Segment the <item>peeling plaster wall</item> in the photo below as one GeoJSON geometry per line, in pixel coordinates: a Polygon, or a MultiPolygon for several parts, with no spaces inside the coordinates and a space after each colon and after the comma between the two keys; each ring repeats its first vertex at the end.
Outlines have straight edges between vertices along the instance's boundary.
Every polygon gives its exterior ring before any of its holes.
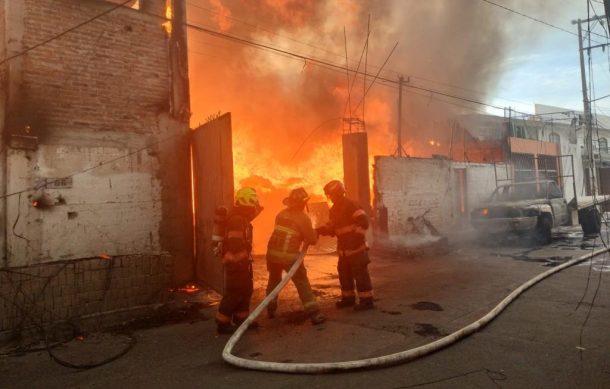
{"type": "Polygon", "coordinates": [[[136,152],[128,158],[120,158],[130,153],[130,149],[113,147],[90,147],[59,145],[41,145],[36,152],[9,151],[9,169],[12,178],[8,192],[13,192],[36,183],[36,179],[68,177],[76,171],[81,171],[112,159],[117,160],[98,168],[72,177],[71,189],[45,189],[45,194],[55,204],[48,208],[36,208],[30,205],[38,192],[12,196],[9,200],[8,220],[12,221],[9,242],[11,265],[20,266],[47,261],[93,257],[103,253],[114,256],[133,254],[159,254],[161,250],[159,242],[159,229],[162,216],[161,209],[161,181],[150,174],[159,168],[157,158],[144,151],[136,152]],[[37,172],[33,177],[29,172],[37,172]]]}
{"type": "Polygon", "coordinates": [[[390,237],[402,235],[407,232],[407,218],[421,216],[429,210],[425,217],[442,233],[450,234],[457,224],[462,222],[457,211],[458,203],[458,195],[457,179],[455,173],[456,169],[466,169],[466,200],[470,210],[481,202],[487,199],[495,187],[494,166],[487,164],[468,164],[439,159],[401,158],[376,156],[374,168],[375,192],[375,208],[386,207],[388,220],[388,233],[390,237]]]}

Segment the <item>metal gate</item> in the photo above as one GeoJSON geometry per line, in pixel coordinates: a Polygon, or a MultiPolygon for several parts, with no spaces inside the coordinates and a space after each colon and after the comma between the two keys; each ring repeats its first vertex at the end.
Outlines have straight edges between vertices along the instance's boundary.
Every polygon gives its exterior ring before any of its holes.
{"type": "Polygon", "coordinates": [[[192,138],[192,149],[193,161],[195,214],[196,274],[198,278],[222,294],[224,287],[223,267],[220,259],[214,255],[211,249],[211,242],[214,211],[217,206],[231,207],[233,201],[234,189],[231,117],[229,112],[210,121],[193,131],[192,138]]]}

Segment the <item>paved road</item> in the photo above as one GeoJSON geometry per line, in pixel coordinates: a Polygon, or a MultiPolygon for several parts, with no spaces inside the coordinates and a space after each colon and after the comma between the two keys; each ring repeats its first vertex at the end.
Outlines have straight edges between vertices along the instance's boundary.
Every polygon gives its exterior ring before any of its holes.
{"type": "MultiPolygon", "coordinates": [[[[598,257],[595,261],[568,269],[542,282],[525,293],[496,320],[479,332],[451,347],[411,363],[384,369],[327,375],[284,375],[241,370],[225,364],[219,356],[228,337],[215,335],[213,320],[176,324],[137,332],[138,343],[132,351],[113,363],[87,371],[77,371],[57,365],[44,352],[0,359],[0,388],[61,388],[84,387],[142,388],[191,387],[218,388],[230,387],[293,388],[395,388],[424,387],[428,388],[479,387],[534,388],[610,387],[610,310],[610,282],[604,257],[598,257]]],[[[486,246],[455,247],[445,254],[422,258],[382,255],[374,257],[371,269],[376,289],[377,309],[369,312],[336,311],[332,305],[338,294],[338,281],[334,272],[336,259],[329,256],[313,256],[306,259],[311,279],[329,321],[322,326],[312,327],[304,316],[292,285],[281,294],[279,318],[272,320],[260,318],[262,329],[250,331],[238,347],[238,354],[261,360],[305,362],[347,360],[381,355],[428,343],[477,319],[522,282],[558,263],[591,251],[592,241],[584,241],[577,232],[567,229],[557,233],[553,244],[543,248],[486,246]]],[[[264,261],[258,257],[256,264],[258,289],[255,299],[260,301],[265,281],[264,261]]],[[[203,314],[212,318],[215,308],[208,308],[203,314]]],[[[99,340],[101,350],[106,341],[99,340]]]]}

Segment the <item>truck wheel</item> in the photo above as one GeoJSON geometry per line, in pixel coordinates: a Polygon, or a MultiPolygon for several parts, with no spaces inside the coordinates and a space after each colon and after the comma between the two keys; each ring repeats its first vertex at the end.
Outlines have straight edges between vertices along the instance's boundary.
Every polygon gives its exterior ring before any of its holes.
{"type": "Polygon", "coordinates": [[[597,208],[593,206],[593,207],[584,208],[578,211],[579,215],[579,219],[583,232],[587,235],[594,234],[598,234],[601,229],[601,217],[600,213],[597,208]]]}
{"type": "Polygon", "coordinates": [[[545,245],[551,243],[552,238],[551,240],[552,219],[549,215],[542,215],[538,218],[538,222],[535,231],[535,239],[538,244],[543,244],[545,245]]]}

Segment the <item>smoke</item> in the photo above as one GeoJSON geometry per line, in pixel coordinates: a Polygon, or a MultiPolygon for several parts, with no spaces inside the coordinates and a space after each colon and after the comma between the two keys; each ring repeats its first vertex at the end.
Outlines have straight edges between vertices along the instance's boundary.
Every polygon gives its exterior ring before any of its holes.
{"type": "MultiPolygon", "coordinates": [[[[286,195],[290,187],[303,186],[310,192],[320,194],[325,182],[342,176],[340,135],[345,128],[341,118],[351,116],[366,120],[371,155],[390,154],[395,150],[397,85],[374,85],[361,105],[365,87],[359,76],[350,89],[345,71],[322,67],[306,61],[189,30],[189,45],[191,92],[194,127],[212,112],[232,112],[236,186],[251,183],[265,183],[258,188],[265,198],[275,203],[286,195]]],[[[492,95],[501,74],[502,63],[516,42],[510,35],[516,31],[528,32],[523,26],[530,23],[478,0],[402,0],[380,1],[334,0],[211,0],[189,3],[189,22],[340,65],[345,65],[344,27],[346,32],[349,67],[364,70],[364,61],[358,63],[366,39],[369,14],[371,19],[367,68],[367,73],[376,74],[396,41],[400,44],[380,75],[397,81],[399,73],[409,78],[409,85],[419,86],[482,101],[492,95]]],[[[455,115],[481,108],[465,102],[456,101],[406,87],[403,99],[403,134],[408,153],[421,156],[447,153],[450,120],[455,115]]],[[[523,0],[502,3],[532,12],[543,7],[523,0]]],[[[273,216],[281,204],[264,204],[273,216]]]]}

